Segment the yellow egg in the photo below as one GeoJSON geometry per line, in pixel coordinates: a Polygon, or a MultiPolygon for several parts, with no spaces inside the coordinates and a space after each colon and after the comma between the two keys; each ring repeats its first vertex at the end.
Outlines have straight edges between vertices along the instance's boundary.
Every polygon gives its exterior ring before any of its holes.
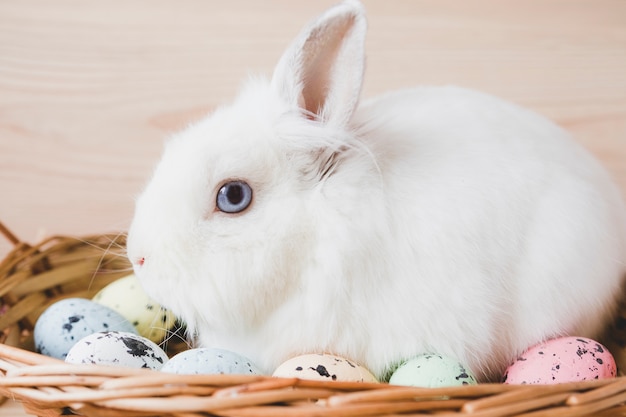
{"type": "Polygon", "coordinates": [[[174,325],[176,320],[173,314],[151,299],[144,291],[135,275],[131,274],[108,285],[94,296],[93,301],[106,306],[118,312],[134,325],[139,333],[141,335],[156,343],[159,343],[164,340],[168,332],[174,325]]]}
{"type": "Polygon", "coordinates": [[[276,369],[272,376],[278,377],[297,378],[311,380],[357,382],[379,382],[370,371],[354,362],[338,356],[327,354],[305,354],[287,360],[276,369]]]}

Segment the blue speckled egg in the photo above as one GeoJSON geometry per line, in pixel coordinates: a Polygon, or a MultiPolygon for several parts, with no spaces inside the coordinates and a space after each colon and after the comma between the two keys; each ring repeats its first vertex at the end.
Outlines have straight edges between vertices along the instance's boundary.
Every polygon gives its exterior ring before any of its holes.
{"type": "Polygon", "coordinates": [[[78,298],[69,298],[58,301],[47,308],[37,321],[34,330],[34,339],[36,348],[39,353],[57,358],[64,359],[72,346],[82,338],[93,333],[103,331],[123,331],[133,333],[138,333],[133,325],[118,313],[107,307],[86,299],[78,298]]]}
{"type": "Polygon", "coordinates": [[[148,339],[133,333],[112,331],[94,333],[79,340],[68,352],[65,362],[75,364],[92,364],[136,368],[147,368],[157,370],[161,369],[168,360],[167,354],[157,345],[148,339]]]}
{"type": "Polygon", "coordinates": [[[415,357],[405,362],[395,370],[388,383],[395,385],[399,385],[432,388],[440,387],[466,385],[472,385],[477,384],[476,379],[469,369],[468,369],[456,360],[445,356],[433,354],[426,354],[415,357]]]}
{"type": "Polygon", "coordinates": [[[230,374],[261,375],[262,373],[250,360],[234,352],[216,348],[198,348],[187,350],[179,353],[171,358],[161,371],[170,373],[181,374],[230,374]]]}

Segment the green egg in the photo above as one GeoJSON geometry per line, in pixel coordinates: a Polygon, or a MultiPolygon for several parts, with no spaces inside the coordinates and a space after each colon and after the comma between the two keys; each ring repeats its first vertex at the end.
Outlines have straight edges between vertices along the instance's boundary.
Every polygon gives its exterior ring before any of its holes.
{"type": "Polygon", "coordinates": [[[424,354],[411,359],[405,362],[396,369],[389,379],[390,384],[397,385],[432,388],[453,386],[470,385],[478,384],[475,377],[471,371],[456,360],[445,356],[434,354],[424,354]]]}
{"type": "Polygon", "coordinates": [[[134,325],[140,335],[156,343],[162,342],[175,323],[176,319],[172,313],[163,308],[146,294],[135,275],[133,274],[115,281],[108,285],[95,295],[92,301],[108,307],[116,311],[134,325]]]}

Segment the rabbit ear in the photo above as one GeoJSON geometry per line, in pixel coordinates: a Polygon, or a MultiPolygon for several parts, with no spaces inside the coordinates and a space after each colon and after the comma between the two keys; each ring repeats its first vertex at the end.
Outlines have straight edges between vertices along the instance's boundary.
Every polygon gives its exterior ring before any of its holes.
{"type": "Polygon", "coordinates": [[[362,84],[364,68],[364,45],[366,30],[366,23],[363,9],[359,1],[345,1],[327,11],[314,22],[303,30],[282,56],[274,72],[272,84],[279,94],[290,103],[300,107],[308,117],[314,118],[330,125],[346,126],[358,102],[362,84]]]}

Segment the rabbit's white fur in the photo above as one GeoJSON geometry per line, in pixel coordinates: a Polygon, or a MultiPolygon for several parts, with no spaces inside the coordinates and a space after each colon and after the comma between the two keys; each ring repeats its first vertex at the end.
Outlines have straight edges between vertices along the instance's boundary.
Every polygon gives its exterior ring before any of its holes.
{"type": "Polygon", "coordinates": [[[603,168],[562,130],[540,116],[493,97],[455,87],[425,87],[393,93],[357,105],[362,81],[365,22],[361,5],[351,0],[332,8],[304,30],[282,57],[271,81],[252,79],[236,100],[171,139],[149,185],[138,200],[128,242],[128,254],[148,293],[183,319],[202,345],[221,347],[245,354],[268,373],[292,355],[328,351],[360,362],[381,378],[395,363],[421,353],[438,353],[458,358],[483,379],[497,378],[515,354],[544,339],[566,334],[596,337],[613,309],[625,269],[626,224],[621,196],[603,168]],[[216,208],[216,191],[230,179],[244,180],[253,187],[253,204],[244,212],[229,215],[216,208]]]}

